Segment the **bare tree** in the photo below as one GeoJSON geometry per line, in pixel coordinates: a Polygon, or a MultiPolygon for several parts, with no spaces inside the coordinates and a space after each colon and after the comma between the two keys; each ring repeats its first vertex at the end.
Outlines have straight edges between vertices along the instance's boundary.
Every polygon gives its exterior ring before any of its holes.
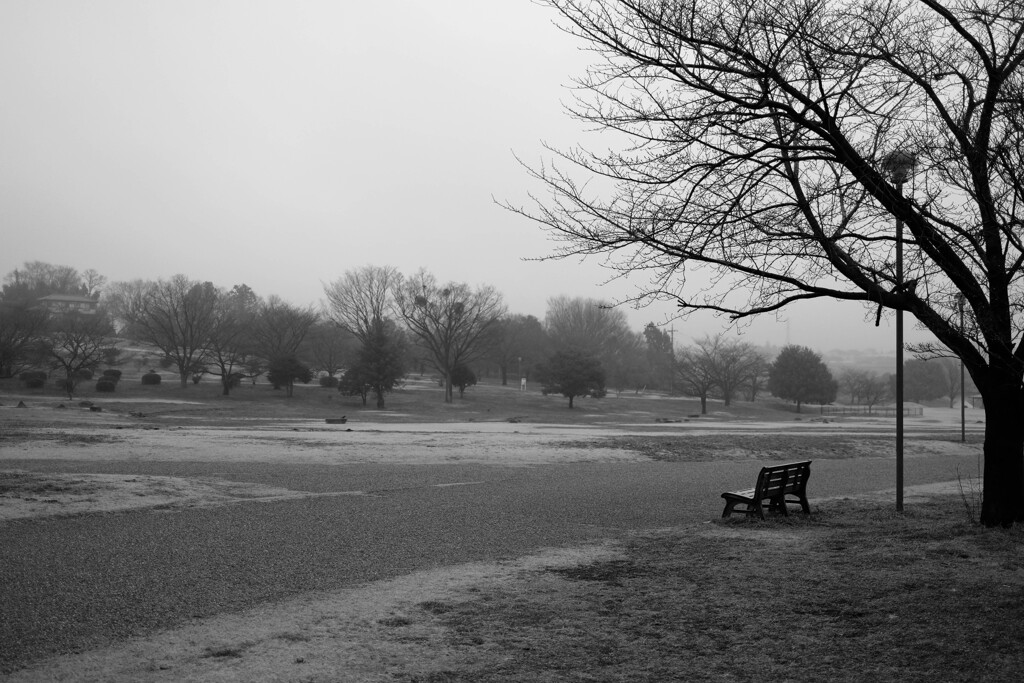
{"type": "Polygon", "coordinates": [[[545,324],[552,345],[558,350],[575,349],[597,358],[601,363],[609,384],[620,391],[627,386],[642,384],[646,368],[645,363],[643,338],[630,329],[625,312],[612,306],[607,302],[589,298],[558,296],[549,298],[545,324]]]}
{"type": "Polygon", "coordinates": [[[983,524],[1008,526],[1024,519],[1024,312],[1024,245],[1020,239],[1024,216],[1024,7],[1019,0],[794,0],[546,0],[561,16],[566,30],[582,39],[600,59],[581,81],[582,93],[572,112],[590,126],[614,130],[626,144],[606,152],[568,151],[561,157],[572,169],[550,165],[532,172],[553,194],[528,214],[565,240],[557,255],[601,254],[624,271],[648,270],[654,284],[643,296],[674,298],[682,311],[711,310],[737,318],[773,311],[795,302],[827,297],[911,313],[946,348],[963,360],[986,406],[983,524]],[[958,325],[957,295],[965,298],[969,325],[958,325]]]}
{"type": "Polygon", "coordinates": [[[107,278],[94,269],[89,268],[81,274],[81,286],[86,296],[98,298],[107,282],[107,278]]]}
{"type": "Polygon", "coordinates": [[[111,325],[104,316],[94,314],[68,313],[51,318],[48,329],[41,337],[42,346],[52,368],[62,371],[64,375],[63,386],[69,399],[73,397],[75,387],[82,372],[94,370],[109,357],[116,354],[111,325]]]}
{"type": "Polygon", "coordinates": [[[206,362],[206,352],[217,321],[215,312],[219,295],[212,283],[194,281],[179,273],[168,280],[148,281],[136,281],[117,283],[109,288],[107,303],[114,317],[122,322],[131,335],[160,349],[178,370],[181,387],[185,388],[192,373],[206,362]]]}
{"type": "Polygon", "coordinates": [[[259,314],[250,330],[260,354],[269,361],[294,356],[311,328],[319,319],[319,314],[312,306],[300,307],[290,304],[272,294],[259,308],[259,314]]]}
{"type": "Polygon", "coordinates": [[[46,326],[48,315],[45,310],[24,304],[10,304],[0,301],[0,378],[10,377],[27,368],[32,366],[33,352],[42,332],[46,326]]]}
{"type": "Polygon", "coordinates": [[[481,286],[474,289],[464,283],[439,284],[433,275],[422,269],[414,276],[406,279],[395,293],[398,310],[411,331],[429,352],[428,362],[442,375],[445,387],[445,403],[453,402],[452,370],[459,364],[468,364],[486,350],[484,343],[490,330],[505,313],[501,295],[491,286],[481,286]]]}
{"type": "Polygon", "coordinates": [[[395,268],[388,266],[381,267],[369,265],[358,269],[348,271],[340,278],[329,285],[324,285],[324,290],[327,301],[324,307],[325,315],[336,324],[349,332],[362,342],[378,332],[380,328],[377,322],[388,320],[391,316],[393,292],[401,285],[402,276],[395,268]]]}
{"type": "Polygon", "coordinates": [[[874,405],[891,396],[889,386],[891,378],[889,375],[882,375],[864,370],[851,370],[843,371],[839,381],[849,394],[852,404],[863,404],[867,406],[869,414],[874,405]]]}
{"type": "Polygon", "coordinates": [[[752,345],[736,340],[728,341],[721,334],[707,340],[711,347],[712,369],[715,381],[723,400],[725,406],[729,406],[741,387],[750,383],[752,377],[757,376],[766,364],[759,352],[752,345]]]}
{"type": "Polygon", "coordinates": [[[212,375],[219,377],[222,385],[222,395],[227,396],[242,378],[250,375],[247,362],[255,352],[251,331],[251,324],[259,309],[259,301],[246,286],[237,286],[227,292],[219,291],[213,314],[213,319],[205,356],[204,370],[212,375]]]}
{"type": "Polygon", "coordinates": [[[360,345],[360,341],[346,329],[337,326],[328,322],[320,322],[311,327],[304,343],[305,353],[312,361],[314,370],[326,372],[328,376],[333,378],[341,369],[354,363],[357,357],[360,345]]]}
{"type": "Polygon", "coordinates": [[[676,382],[681,391],[688,395],[699,397],[701,405],[701,415],[707,414],[707,401],[717,381],[715,371],[714,345],[710,336],[703,339],[696,341],[694,345],[676,350],[676,382]]]}

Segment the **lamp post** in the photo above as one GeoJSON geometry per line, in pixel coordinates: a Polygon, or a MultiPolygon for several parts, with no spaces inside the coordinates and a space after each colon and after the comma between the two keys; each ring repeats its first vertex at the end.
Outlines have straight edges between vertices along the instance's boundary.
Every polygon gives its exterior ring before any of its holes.
{"type": "MultiPolygon", "coordinates": [[[[903,512],[904,466],[904,376],[903,357],[904,337],[902,308],[896,307],[896,314],[896,508],[897,512],[903,512]]],[[[916,162],[915,156],[902,151],[894,151],[882,159],[882,166],[889,174],[898,194],[902,197],[903,186],[916,162]]],[[[899,296],[903,290],[903,220],[897,215],[896,220],[896,238],[895,293],[899,296]]]]}
{"type": "MultiPolygon", "coordinates": [[[[965,376],[963,359],[960,357],[960,391],[961,405],[960,409],[961,417],[961,442],[966,443],[965,422],[965,376]]],[[[958,293],[956,297],[959,314],[959,326],[961,334],[963,334],[964,326],[964,316],[965,298],[962,293],[958,293]]]]}

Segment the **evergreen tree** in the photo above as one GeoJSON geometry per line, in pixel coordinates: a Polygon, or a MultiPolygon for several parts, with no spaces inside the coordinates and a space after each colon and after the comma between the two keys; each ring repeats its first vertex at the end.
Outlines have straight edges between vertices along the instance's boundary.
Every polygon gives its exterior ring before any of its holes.
{"type": "Polygon", "coordinates": [[[783,348],[769,370],[768,390],[778,398],[796,402],[798,413],[801,409],[801,405],[806,402],[825,404],[835,401],[838,389],[838,384],[819,354],[806,347],[794,345],[790,345],[783,348]]]}

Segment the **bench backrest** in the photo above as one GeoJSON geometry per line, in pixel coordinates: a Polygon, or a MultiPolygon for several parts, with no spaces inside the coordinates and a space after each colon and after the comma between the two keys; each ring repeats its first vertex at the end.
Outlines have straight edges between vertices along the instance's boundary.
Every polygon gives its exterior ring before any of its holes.
{"type": "Polygon", "coordinates": [[[755,499],[762,500],[788,494],[804,494],[809,476],[811,461],[802,461],[777,466],[765,467],[761,469],[755,488],[755,499]]]}

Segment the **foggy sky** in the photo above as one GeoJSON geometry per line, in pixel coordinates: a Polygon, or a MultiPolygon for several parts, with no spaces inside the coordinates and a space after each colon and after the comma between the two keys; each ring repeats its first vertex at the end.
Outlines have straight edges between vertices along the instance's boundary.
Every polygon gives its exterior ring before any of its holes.
{"type": "MultiPolygon", "coordinates": [[[[602,284],[613,274],[596,263],[524,261],[550,254],[553,246],[538,226],[499,207],[494,200],[527,203],[529,190],[538,191],[514,156],[533,164],[551,158],[543,143],[566,149],[582,138],[582,126],[564,113],[572,77],[582,74],[590,55],[552,25],[553,12],[528,0],[437,0],[430,2],[279,1],[4,0],[0,5],[0,209],[0,277],[32,259],[97,271],[112,281],[185,275],[226,287],[245,282],[263,297],[274,293],[295,304],[317,303],[323,296],[322,285],[363,264],[392,265],[408,275],[425,266],[440,279],[492,285],[502,292],[511,311],[543,317],[547,298],[561,294],[613,300],[631,297],[643,282],[602,284]]],[[[787,311],[788,325],[770,316],[742,332],[750,342],[799,343],[818,348],[893,348],[893,331],[887,320],[875,329],[858,305],[822,302],[787,311]]],[[[724,328],[724,320],[701,316],[673,323],[677,343],[724,328]]],[[[675,309],[667,303],[627,314],[636,328],[665,321],[675,309]]]]}

